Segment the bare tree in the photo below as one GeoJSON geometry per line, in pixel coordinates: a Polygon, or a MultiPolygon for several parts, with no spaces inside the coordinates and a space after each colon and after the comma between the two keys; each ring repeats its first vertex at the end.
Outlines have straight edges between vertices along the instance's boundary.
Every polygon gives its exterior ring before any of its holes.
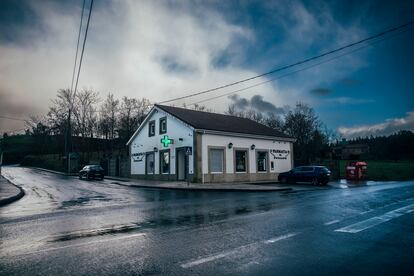
{"type": "Polygon", "coordinates": [[[296,143],[294,144],[295,152],[295,157],[302,162],[307,163],[314,159],[328,142],[327,138],[321,129],[322,124],[312,108],[305,104],[299,102],[293,110],[289,111],[285,118],[284,131],[289,135],[296,139],[296,143]]]}
{"type": "Polygon", "coordinates": [[[100,110],[101,116],[100,114],[99,126],[101,134],[107,139],[112,139],[116,138],[117,119],[119,110],[119,100],[115,99],[113,94],[109,93],[101,106],[100,110]]]}
{"type": "Polygon", "coordinates": [[[264,124],[271,128],[281,131],[282,131],[284,126],[284,122],[281,116],[274,113],[269,113],[267,117],[264,120],[264,124]]]}
{"type": "Polygon", "coordinates": [[[65,134],[67,130],[69,117],[69,111],[71,108],[73,112],[73,108],[74,96],[69,89],[59,89],[56,98],[52,100],[52,105],[51,105],[47,114],[47,121],[51,131],[54,134],[65,134]]]}
{"type": "Polygon", "coordinates": [[[262,124],[266,124],[267,114],[264,114],[253,109],[249,109],[245,111],[241,111],[237,109],[237,108],[234,104],[230,104],[232,105],[229,105],[227,111],[224,113],[226,114],[238,117],[247,118],[262,124]]]}
{"type": "Polygon", "coordinates": [[[76,107],[73,109],[75,119],[77,124],[76,123],[76,128],[74,128],[76,134],[85,137],[89,137],[87,136],[93,137],[94,129],[96,122],[97,117],[96,114],[96,110],[95,106],[99,100],[98,92],[91,90],[86,90],[86,89],[77,93],[74,105],[76,107]]]}
{"type": "Polygon", "coordinates": [[[118,132],[119,136],[123,142],[126,142],[132,135],[136,129],[137,129],[144,119],[149,109],[150,104],[148,99],[143,98],[139,99],[123,97],[121,103],[119,114],[119,119],[118,132]]]}
{"type": "Polygon", "coordinates": [[[49,135],[50,133],[50,128],[48,125],[47,120],[45,117],[35,116],[30,116],[28,120],[25,121],[26,128],[28,129],[29,134],[34,136],[41,135],[49,135]]]}
{"type": "Polygon", "coordinates": [[[141,124],[150,110],[151,108],[151,104],[149,100],[145,98],[142,98],[137,100],[138,107],[136,117],[137,117],[137,121],[139,125],[141,124]]]}

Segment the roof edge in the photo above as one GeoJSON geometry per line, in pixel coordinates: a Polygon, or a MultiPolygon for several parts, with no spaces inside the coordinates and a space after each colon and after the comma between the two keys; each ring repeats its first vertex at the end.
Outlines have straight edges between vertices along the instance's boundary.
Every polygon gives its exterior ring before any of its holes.
{"type": "Polygon", "coordinates": [[[291,142],[296,142],[297,139],[290,137],[270,136],[262,135],[250,134],[246,133],[230,132],[212,130],[204,129],[195,129],[195,131],[200,133],[220,135],[227,136],[244,137],[253,138],[257,138],[269,140],[275,140],[291,142]]]}
{"type": "Polygon", "coordinates": [[[133,134],[126,144],[126,146],[129,146],[130,144],[140,131],[143,127],[150,116],[154,111],[155,109],[155,104],[147,114],[145,118],[142,122],[138,128],[133,134]]]}

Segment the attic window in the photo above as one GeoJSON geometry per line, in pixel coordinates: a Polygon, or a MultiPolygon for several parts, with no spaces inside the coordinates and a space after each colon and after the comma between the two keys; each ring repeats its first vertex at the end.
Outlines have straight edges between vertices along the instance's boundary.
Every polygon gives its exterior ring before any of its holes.
{"type": "Polygon", "coordinates": [[[161,118],[160,117],[159,123],[160,121],[160,126],[159,133],[161,134],[165,134],[167,131],[167,118],[165,117],[161,118]]]}
{"type": "Polygon", "coordinates": [[[149,124],[149,134],[148,132],[149,137],[154,136],[155,134],[155,121],[150,121],[149,124]]]}

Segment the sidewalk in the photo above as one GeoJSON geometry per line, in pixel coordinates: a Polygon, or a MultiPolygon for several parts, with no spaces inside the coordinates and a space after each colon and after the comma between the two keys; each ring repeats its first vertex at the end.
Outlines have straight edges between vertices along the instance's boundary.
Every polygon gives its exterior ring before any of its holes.
{"type": "Polygon", "coordinates": [[[292,188],[283,186],[275,183],[276,184],[269,185],[257,183],[216,183],[212,184],[208,183],[200,184],[202,183],[190,183],[179,181],[160,181],[140,180],[128,178],[114,177],[110,176],[106,176],[105,179],[113,180],[117,182],[112,182],[110,183],[126,186],[133,187],[150,188],[167,189],[201,191],[236,191],[259,192],[282,191],[291,191],[292,188]]]}
{"type": "Polygon", "coordinates": [[[0,206],[3,206],[10,203],[15,201],[23,197],[25,193],[24,193],[23,189],[17,186],[16,186],[0,175],[0,206]]]}
{"type": "MultiPolygon", "coordinates": [[[[211,184],[191,183],[176,181],[163,181],[141,180],[134,179],[130,178],[126,178],[109,176],[105,176],[105,179],[109,180],[113,180],[112,184],[116,184],[130,187],[147,188],[166,189],[198,191],[237,191],[260,192],[283,191],[290,191],[293,189],[284,185],[280,185],[276,183],[269,185],[257,183],[219,183],[211,184]]],[[[71,176],[75,174],[68,174],[61,172],[35,167],[31,167],[31,168],[48,172],[62,175],[71,176]]]]}

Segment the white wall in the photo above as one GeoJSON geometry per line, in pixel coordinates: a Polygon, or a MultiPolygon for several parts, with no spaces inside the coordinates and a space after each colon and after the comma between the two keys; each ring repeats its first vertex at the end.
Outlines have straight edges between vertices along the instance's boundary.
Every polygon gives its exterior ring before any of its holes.
{"type": "MultiPolygon", "coordinates": [[[[155,112],[152,113],[138,134],[133,140],[130,145],[130,150],[131,154],[138,153],[152,152],[155,146],[159,149],[157,150],[170,149],[170,173],[175,175],[176,152],[176,148],[186,146],[193,147],[193,128],[185,124],[169,114],[158,108],[155,108],[155,112]],[[167,133],[163,134],[159,134],[159,119],[163,117],[167,117],[167,133]],[[170,145],[166,148],[162,145],[161,140],[164,135],[168,135],[170,139],[174,139],[174,144],[170,145]],[[154,120],[155,120],[155,136],[149,137],[148,134],[148,122],[154,120]],[[183,139],[183,141],[179,141],[179,137],[183,139]]],[[[134,162],[134,159],[131,159],[131,174],[145,174],[145,155],[141,162],[134,162]]],[[[154,161],[155,165],[155,174],[159,174],[159,152],[156,152],[154,161]]],[[[189,173],[193,174],[193,155],[189,155],[189,173]]]]}
{"type": "Polygon", "coordinates": [[[269,161],[268,166],[270,170],[270,161],[274,161],[274,170],[269,171],[277,173],[288,171],[292,168],[292,161],[291,142],[248,138],[237,137],[208,134],[202,134],[202,156],[203,162],[202,166],[203,174],[208,174],[208,146],[215,146],[226,147],[225,153],[226,165],[226,173],[234,173],[234,156],[233,152],[235,148],[248,148],[249,158],[249,173],[256,173],[256,151],[250,149],[251,145],[254,144],[256,149],[264,150],[268,150],[269,161]],[[269,150],[286,150],[290,152],[286,157],[286,159],[275,159],[269,150]],[[227,146],[231,142],[234,148],[230,149],[227,146]]]}

